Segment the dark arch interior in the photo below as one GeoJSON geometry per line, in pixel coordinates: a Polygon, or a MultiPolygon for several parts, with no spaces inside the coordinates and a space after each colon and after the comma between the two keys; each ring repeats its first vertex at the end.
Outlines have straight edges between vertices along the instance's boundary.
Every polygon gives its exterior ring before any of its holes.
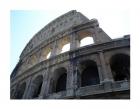
{"type": "Polygon", "coordinates": [[[122,54],[117,54],[113,56],[112,57],[110,61],[111,71],[112,69],[114,79],[115,81],[128,80],[130,79],[130,57],[128,55],[122,54]]]}
{"type": "Polygon", "coordinates": [[[55,70],[55,75],[54,80],[55,78],[55,83],[52,84],[56,87],[53,89],[53,92],[57,92],[66,90],[66,86],[67,76],[67,70],[63,67],[59,68],[55,70]]]}
{"type": "Polygon", "coordinates": [[[53,79],[53,78],[50,79],[49,92],[50,94],[54,92],[55,90],[55,84],[53,83],[55,83],[53,79]]]}
{"type": "Polygon", "coordinates": [[[56,86],[56,92],[62,91],[66,90],[66,82],[67,74],[65,73],[63,74],[58,78],[56,86]]]}
{"type": "Polygon", "coordinates": [[[40,76],[36,77],[36,78],[33,82],[33,93],[32,97],[34,98],[38,97],[41,91],[43,80],[43,76],[40,76]]]}
{"type": "Polygon", "coordinates": [[[22,99],[26,86],[26,83],[24,83],[22,84],[18,87],[16,98],[17,99],[22,99]]]}
{"type": "Polygon", "coordinates": [[[100,81],[97,67],[96,63],[93,61],[89,60],[81,63],[81,67],[84,67],[83,71],[82,71],[81,84],[82,87],[90,85],[95,85],[100,83],[100,81]]]}

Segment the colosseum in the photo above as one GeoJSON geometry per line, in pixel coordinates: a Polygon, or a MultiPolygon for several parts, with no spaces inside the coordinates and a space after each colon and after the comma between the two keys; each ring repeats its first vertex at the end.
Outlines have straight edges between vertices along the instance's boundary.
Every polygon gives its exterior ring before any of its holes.
{"type": "Polygon", "coordinates": [[[111,39],[103,30],[100,26],[97,19],[89,19],[81,13],[76,11],[77,10],[73,10],[57,18],[48,24],[37,33],[34,36],[28,43],[25,47],[20,56],[19,61],[14,69],[11,74],[10,79],[10,98],[13,99],[130,99],[130,35],[125,35],[120,38],[115,39],[111,39]],[[86,37],[93,39],[93,43],[85,46],[81,46],[81,41],[86,37]],[[65,45],[68,45],[70,49],[63,53],[62,50],[65,45]]]}

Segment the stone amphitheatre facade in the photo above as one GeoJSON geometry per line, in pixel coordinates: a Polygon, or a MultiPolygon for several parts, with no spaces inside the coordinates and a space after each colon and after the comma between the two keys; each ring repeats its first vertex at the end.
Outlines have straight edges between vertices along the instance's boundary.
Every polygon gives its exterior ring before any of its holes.
{"type": "Polygon", "coordinates": [[[130,35],[125,35],[121,38],[115,39],[111,39],[100,27],[97,19],[90,20],[79,12],[73,10],[57,18],[51,22],[38,32],[28,43],[22,52],[19,61],[13,71],[10,78],[10,91],[10,95],[11,99],[129,99],[130,97],[130,35]],[[94,40],[94,43],[89,45],[84,46],[80,47],[80,41],[88,36],[94,40]],[[65,44],[70,44],[70,50],[62,53],[62,49],[65,44]],[[48,59],[48,54],[50,56],[48,59]]]}

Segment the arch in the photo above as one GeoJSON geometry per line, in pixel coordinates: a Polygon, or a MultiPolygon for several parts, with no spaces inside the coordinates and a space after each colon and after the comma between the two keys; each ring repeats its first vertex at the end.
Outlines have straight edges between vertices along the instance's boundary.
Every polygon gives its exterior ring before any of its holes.
{"type": "Polygon", "coordinates": [[[55,90],[55,84],[53,83],[55,83],[53,79],[54,78],[50,78],[49,83],[50,81],[49,86],[49,94],[53,93],[55,90]]]}
{"type": "Polygon", "coordinates": [[[93,38],[91,36],[87,36],[83,38],[80,40],[80,47],[88,45],[95,43],[94,42],[93,38]]]}
{"type": "Polygon", "coordinates": [[[70,43],[65,44],[62,48],[61,53],[63,53],[70,50],[70,43]]]}
{"type": "Polygon", "coordinates": [[[66,90],[66,85],[67,75],[68,74],[64,73],[58,78],[56,86],[56,92],[62,91],[66,90]]]}
{"type": "Polygon", "coordinates": [[[48,46],[47,46],[43,48],[42,47],[41,54],[40,61],[43,61],[50,58],[51,54],[51,50],[52,50],[49,44],[48,46]]]}
{"type": "Polygon", "coordinates": [[[80,63],[81,77],[81,87],[92,85],[95,85],[100,83],[99,74],[98,73],[98,69],[96,64],[97,63],[91,60],[86,60],[80,63]]]}
{"type": "Polygon", "coordinates": [[[125,54],[121,54],[123,53],[119,54],[116,54],[111,57],[110,61],[110,65],[114,80],[117,81],[125,80],[129,80],[130,78],[130,56],[129,56],[125,54]]]}
{"type": "Polygon", "coordinates": [[[38,97],[41,91],[42,86],[43,82],[43,77],[44,76],[40,75],[38,76],[33,80],[32,85],[32,98],[34,98],[38,97]]]}
{"type": "Polygon", "coordinates": [[[26,85],[25,81],[24,84],[23,82],[20,86],[19,84],[16,95],[16,99],[22,99],[25,91],[26,85]]]}
{"type": "Polygon", "coordinates": [[[47,54],[46,59],[49,59],[51,55],[51,51],[47,54]]]}
{"type": "Polygon", "coordinates": [[[55,70],[53,78],[54,78],[53,81],[54,79],[53,87],[54,85],[53,89],[53,92],[57,92],[66,90],[67,76],[67,71],[64,67],[60,67],[62,68],[59,68],[55,70]]]}
{"type": "Polygon", "coordinates": [[[31,65],[35,65],[37,62],[37,58],[36,54],[33,54],[30,58],[30,63],[31,65]]]}
{"type": "Polygon", "coordinates": [[[59,43],[58,42],[57,54],[63,53],[70,50],[70,38],[67,36],[66,36],[62,38],[58,41],[59,43]]]}

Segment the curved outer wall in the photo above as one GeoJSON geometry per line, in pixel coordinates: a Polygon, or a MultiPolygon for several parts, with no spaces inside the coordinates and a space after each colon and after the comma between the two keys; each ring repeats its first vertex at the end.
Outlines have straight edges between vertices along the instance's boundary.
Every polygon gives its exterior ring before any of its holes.
{"type": "MultiPolygon", "coordinates": [[[[119,81],[115,81],[114,76],[114,72],[111,68],[110,61],[113,55],[120,54],[126,55],[130,57],[130,40],[129,35],[122,38],[112,40],[99,26],[98,20],[94,19],[90,20],[80,13],[74,10],[59,17],[47,25],[34,36],[29,42],[26,46],[21,54],[19,62],[16,66],[11,75],[11,99],[63,99],[67,98],[80,99],[105,99],[112,98],[110,99],[119,98],[127,99],[130,98],[130,80],[124,78],[119,81]],[[93,72],[97,71],[98,80],[99,82],[97,84],[89,83],[92,85],[82,86],[83,77],[82,76],[84,71],[93,72]],[[94,44],[88,45],[80,48],[80,41],[86,37],[90,37],[94,39],[94,44]],[[70,51],[64,52],[66,53],[61,53],[63,45],[70,43],[70,51]],[[45,57],[50,53],[51,53],[49,60],[45,57]]],[[[97,80],[93,75],[93,83],[97,80]]],[[[88,84],[88,83],[85,77],[85,83],[88,84]]]]}

